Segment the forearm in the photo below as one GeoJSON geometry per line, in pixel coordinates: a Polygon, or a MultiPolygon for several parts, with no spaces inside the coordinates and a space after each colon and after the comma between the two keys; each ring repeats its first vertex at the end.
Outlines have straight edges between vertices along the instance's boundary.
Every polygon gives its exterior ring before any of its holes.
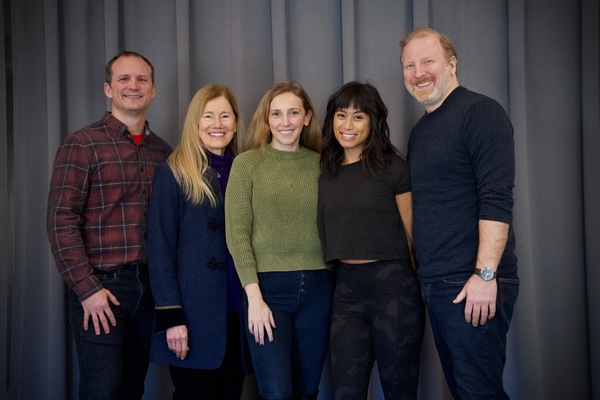
{"type": "Polygon", "coordinates": [[[496,270],[502,257],[504,251],[508,236],[509,225],[502,222],[487,220],[479,220],[479,245],[477,255],[476,267],[481,268],[489,268],[496,270]]]}

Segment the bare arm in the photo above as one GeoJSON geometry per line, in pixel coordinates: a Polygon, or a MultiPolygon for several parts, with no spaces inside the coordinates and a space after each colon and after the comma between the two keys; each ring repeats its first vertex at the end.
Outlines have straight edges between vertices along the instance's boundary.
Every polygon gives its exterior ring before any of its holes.
{"type": "Polygon", "coordinates": [[[395,196],[397,205],[404,227],[412,262],[414,269],[416,266],[416,262],[413,251],[412,242],[412,225],[413,221],[412,212],[412,192],[407,192],[395,196]]]}

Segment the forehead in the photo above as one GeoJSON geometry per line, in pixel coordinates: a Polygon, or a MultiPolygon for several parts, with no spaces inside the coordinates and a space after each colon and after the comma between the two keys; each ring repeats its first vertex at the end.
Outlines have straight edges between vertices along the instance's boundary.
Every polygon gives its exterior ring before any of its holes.
{"type": "Polygon", "coordinates": [[[127,74],[128,75],[135,75],[137,76],[142,75],[151,76],[151,69],[149,65],[142,59],[138,57],[134,56],[124,56],[119,58],[113,63],[112,68],[113,75],[115,76],[127,74]]]}
{"type": "Polygon", "coordinates": [[[291,92],[285,92],[274,97],[270,104],[270,109],[289,108],[303,108],[302,99],[295,94],[291,92]]]}
{"type": "Polygon", "coordinates": [[[444,52],[438,37],[432,34],[427,34],[427,35],[416,37],[409,41],[404,48],[402,54],[402,60],[431,56],[443,55],[444,52]]]}
{"type": "Polygon", "coordinates": [[[206,112],[207,110],[222,109],[230,110],[232,109],[231,105],[227,99],[223,96],[219,96],[208,101],[207,102],[204,108],[206,112]]]}

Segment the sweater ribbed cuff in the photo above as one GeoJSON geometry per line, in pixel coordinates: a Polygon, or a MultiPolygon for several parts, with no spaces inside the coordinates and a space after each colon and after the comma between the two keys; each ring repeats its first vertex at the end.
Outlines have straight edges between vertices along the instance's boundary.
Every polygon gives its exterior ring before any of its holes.
{"type": "Polygon", "coordinates": [[[178,308],[155,309],[155,332],[163,332],[172,327],[182,325],[187,325],[187,320],[184,311],[182,307],[176,307],[178,308]]]}

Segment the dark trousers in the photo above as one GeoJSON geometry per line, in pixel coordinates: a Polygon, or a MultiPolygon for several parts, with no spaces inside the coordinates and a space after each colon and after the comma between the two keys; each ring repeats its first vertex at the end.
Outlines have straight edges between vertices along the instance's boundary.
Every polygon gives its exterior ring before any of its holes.
{"type": "MultiPolygon", "coordinates": [[[[273,330],[274,342],[266,340],[264,345],[256,344],[254,336],[247,332],[248,340],[258,387],[261,398],[270,400],[294,398],[315,398],[317,393],[328,344],[329,329],[334,281],[333,273],[327,269],[313,271],[267,272],[258,274],[263,299],[272,311],[276,327],[273,330]]],[[[245,329],[247,329],[248,307],[247,297],[243,295],[243,310],[245,329]]]]}
{"type": "Polygon", "coordinates": [[[150,289],[147,267],[145,264],[125,266],[117,270],[109,272],[96,271],[95,275],[99,278],[103,286],[116,296],[121,305],[111,307],[117,322],[116,326],[112,327],[109,334],[103,332],[99,335],[95,334],[91,318],[87,331],[83,329],[83,309],[77,296],[70,290],[69,297],[70,320],[77,351],[80,375],[79,394],[81,400],[141,399],[144,391],[144,383],[149,361],[149,351],[154,305],[150,289]]]}
{"type": "Polygon", "coordinates": [[[239,313],[231,312],[227,314],[227,345],[224,359],[220,367],[215,370],[206,370],[183,368],[169,366],[171,379],[175,389],[173,396],[173,400],[223,400],[240,399],[242,392],[245,376],[242,360],[240,326],[240,318],[239,313]]]}
{"type": "Polygon", "coordinates": [[[474,327],[464,319],[465,301],[455,305],[452,300],[458,295],[469,277],[462,279],[448,279],[438,282],[423,284],[423,296],[428,312],[437,350],[449,388],[454,398],[464,400],[482,400],[487,399],[500,400],[509,398],[503,387],[503,373],[506,357],[506,339],[519,289],[519,281],[516,275],[512,277],[497,278],[498,287],[495,316],[485,324],[474,327]]]}
{"type": "Polygon", "coordinates": [[[418,280],[409,262],[401,261],[380,261],[366,264],[347,264],[341,263],[337,269],[330,342],[332,384],[336,400],[366,400],[372,368],[376,359],[385,400],[402,399],[417,399],[417,393],[420,350],[425,322],[425,313],[418,280]]]}

